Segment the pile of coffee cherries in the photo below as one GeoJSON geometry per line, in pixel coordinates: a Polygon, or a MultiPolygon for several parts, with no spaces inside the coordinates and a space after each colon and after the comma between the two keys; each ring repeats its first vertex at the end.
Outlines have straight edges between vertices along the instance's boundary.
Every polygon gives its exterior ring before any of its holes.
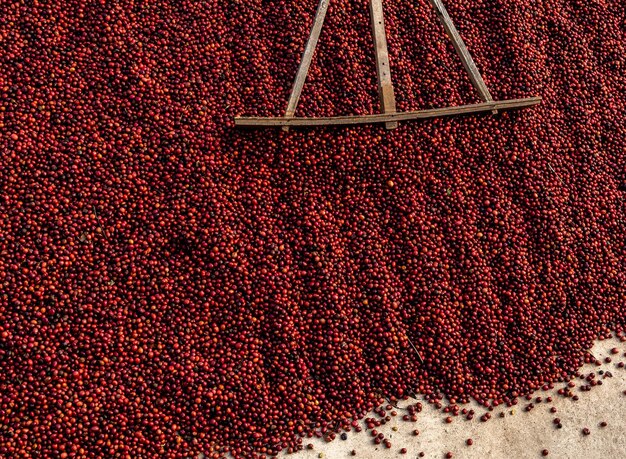
{"type": "MultiPolygon", "coordinates": [[[[210,457],[258,458],[301,449],[307,436],[328,436],[352,429],[387,398],[423,394],[433,403],[459,404],[474,399],[486,406],[504,404],[569,377],[581,366],[594,339],[623,330],[626,322],[626,153],[626,10],[608,4],[579,0],[462,0],[445,3],[496,100],[542,95],[538,108],[501,114],[404,123],[392,132],[378,126],[300,130],[242,130],[234,127],[234,115],[282,116],[317,4],[314,0],[144,1],[23,0],[0,5],[0,457],[210,457]]],[[[399,110],[414,110],[479,101],[432,8],[427,2],[384,1],[392,75],[399,110]]],[[[367,1],[332,1],[297,115],[310,116],[375,113],[378,109],[375,68],[367,1]]]]}

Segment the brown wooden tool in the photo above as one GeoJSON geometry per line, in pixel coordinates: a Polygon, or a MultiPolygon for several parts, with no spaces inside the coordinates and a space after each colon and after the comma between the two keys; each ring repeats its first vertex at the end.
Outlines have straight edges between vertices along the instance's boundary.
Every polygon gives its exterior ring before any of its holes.
{"type": "Polygon", "coordinates": [[[296,117],[295,113],[321,32],[325,17],[331,0],[320,0],[315,16],[311,32],[303,54],[290,96],[285,115],[281,117],[235,117],[235,125],[245,127],[273,127],[280,126],[287,131],[291,126],[306,127],[330,125],[350,125],[376,123],[384,123],[387,129],[395,129],[400,121],[490,112],[494,114],[498,111],[527,108],[541,103],[541,97],[494,101],[472,57],[441,0],[430,0],[468,75],[482,102],[469,105],[405,112],[396,111],[394,88],[391,73],[385,28],[382,0],[370,0],[369,4],[377,72],[378,90],[380,101],[380,114],[353,116],[315,117],[296,117]]]}

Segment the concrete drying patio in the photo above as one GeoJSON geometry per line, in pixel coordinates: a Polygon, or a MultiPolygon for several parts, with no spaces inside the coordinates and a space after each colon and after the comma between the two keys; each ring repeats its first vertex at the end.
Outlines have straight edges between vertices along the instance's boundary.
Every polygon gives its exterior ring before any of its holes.
{"type": "MultiPolygon", "coordinates": [[[[626,397],[623,393],[626,388],[626,370],[617,367],[617,362],[625,361],[626,344],[613,339],[597,343],[591,351],[595,357],[603,361],[609,354],[612,359],[611,363],[603,363],[601,367],[586,365],[581,371],[586,375],[593,371],[604,384],[595,387],[589,392],[581,392],[579,388],[583,381],[578,380],[573,392],[581,398],[576,401],[556,395],[556,390],[565,384],[558,384],[554,390],[547,392],[539,391],[533,396],[552,397],[553,403],[535,403],[535,408],[529,412],[523,411],[528,402],[523,398],[514,409],[497,407],[492,413],[492,419],[483,424],[479,418],[486,410],[474,404],[464,406],[475,410],[476,415],[471,422],[459,414],[450,425],[444,422],[446,415],[424,402],[424,409],[418,416],[417,422],[405,422],[401,418],[406,411],[397,409],[398,415],[385,425],[378,428],[393,443],[390,449],[373,443],[370,432],[350,432],[345,442],[338,437],[331,444],[319,439],[304,439],[304,444],[312,443],[315,449],[288,456],[307,459],[323,457],[333,459],[349,458],[352,450],[356,451],[356,458],[369,459],[405,458],[416,459],[420,452],[425,452],[425,458],[444,458],[447,452],[452,452],[454,458],[508,458],[512,459],[541,458],[543,449],[549,450],[548,458],[579,459],[615,459],[626,458],[626,397]],[[599,370],[610,371],[614,377],[604,377],[597,374],[599,370]],[[560,418],[563,428],[557,429],[553,423],[555,417],[560,418]],[[621,349],[619,354],[611,356],[609,350],[614,347],[621,349]],[[581,430],[586,427],[590,429],[590,435],[584,436],[581,430]],[[466,446],[465,441],[471,437],[474,442],[473,446],[466,446]],[[417,437],[412,434],[415,428],[421,432],[417,437]],[[407,454],[400,454],[400,448],[407,448],[407,454]],[[558,409],[554,414],[548,410],[553,406],[558,409]],[[604,421],[609,424],[603,428],[598,425],[604,421]],[[500,412],[506,413],[504,419],[499,416],[500,412]]],[[[402,407],[415,402],[411,399],[398,405],[402,407]]]]}

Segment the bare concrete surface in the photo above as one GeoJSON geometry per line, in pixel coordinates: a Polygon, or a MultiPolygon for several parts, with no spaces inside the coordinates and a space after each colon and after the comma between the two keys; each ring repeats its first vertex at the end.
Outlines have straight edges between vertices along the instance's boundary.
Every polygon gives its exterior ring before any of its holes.
{"type": "MultiPolygon", "coordinates": [[[[341,440],[339,436],[330,443],[314,438],[304,438],[305,449],[308,443],[315,445],[313,450],[304,450],[297,454],[283,456],[301,459],[325,458],[336,459],[349,458],[352,450],[356,451],[355,458],[368,459],[381,459],[396,458],[417,459],[420,452],[425,452],[424,458],[444,458],[447,452],[451,452],[454,458],[504,458],[509,459],[541,458],[543,449],[549,450],[548,458],[583,459],[626,459],[626,397],[623,393],[626,388],[626,370],[616,367],[620,361],[625,361],[626,343],[620,343],[616,338],[597,342],[591,351],[595,357],[603,362],[602,366],[585,365],[580,372],[586,375],[593,371],[603,385],[592,388],[591,392],[582,392],[579,387],[587,382],[576,379],[576,387],[571,390],[580,397],[577,401],[557,395],[556,390],[566,385],[562,383],[555,384],[555,389],[547,392],[540,390],[533,397],[534,409],[527,413],[523,408],[531,402],[521,399],[514,408],[498,407],[493,411],[491,420],[482,423],[479,418],[488,410],[473,403],[461,406],[476,411],[474,419],[469,421],[459,414],[450,425],[444,422],[446,415],[425,402],[423,411],[419,413],[417,422],[407,422],[402,420],[405,409],[396,410],[398,415],[385,425],[376,429],[390,439],[392,446],[388,450],[383,444],[375,446],[370,432],[349,432],[347,441],[341,440]],[[537,396],[554,398],[551,403],[534,403],[537,396]],[[562,428],[558,430],[552,421],[557,417],[561,420],[562,428]],[[608,371],[614,376],[608,378],[598,374],[599,370],[608,371]],[[610,349],[616,347],[620,350],[618,355],[610,355],[610,349]],[[464,442],[472,437],[474,444],[468,447],[464,442]],[[586,426],[590,431],[590,435],[583,435],[582,430],[586,426]],[[612,363],[603,363],[607,356],[611,357],[612,363]],[[557,413],[550,413],[550,407],[557,407],[557,413]],[[400,448],[407,448],[407,454],[400,454],[400,448]],[[419,436],[412,435],[415,429],[419,430],[419,436]],[[607,427],[599,427],[602,421],[607,423],[607,427]],[[501,412],[505,412],[505,418],[500,417],[501,412]]],[[[397,405],[402,408],[417,401],[410,399],[397,405]]]]}

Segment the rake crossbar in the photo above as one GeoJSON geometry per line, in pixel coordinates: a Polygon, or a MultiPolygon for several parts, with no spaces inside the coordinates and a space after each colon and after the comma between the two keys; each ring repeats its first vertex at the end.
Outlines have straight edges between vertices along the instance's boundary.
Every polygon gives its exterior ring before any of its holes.
{"type": "Polygon", "coordinates": [[[541,103],[541,97],[530,97],[530,98],[495,101],[452,107],[439,108],[414,111],[376,114],[356,116],[316,117],[312,118],[302,117],[235,117],[235,125],[243,127],[294,126],[356,125],[358,124],[385,123],[419,119],[425,119],[488,112],[518,109],[530,107],[541,103]]]}

